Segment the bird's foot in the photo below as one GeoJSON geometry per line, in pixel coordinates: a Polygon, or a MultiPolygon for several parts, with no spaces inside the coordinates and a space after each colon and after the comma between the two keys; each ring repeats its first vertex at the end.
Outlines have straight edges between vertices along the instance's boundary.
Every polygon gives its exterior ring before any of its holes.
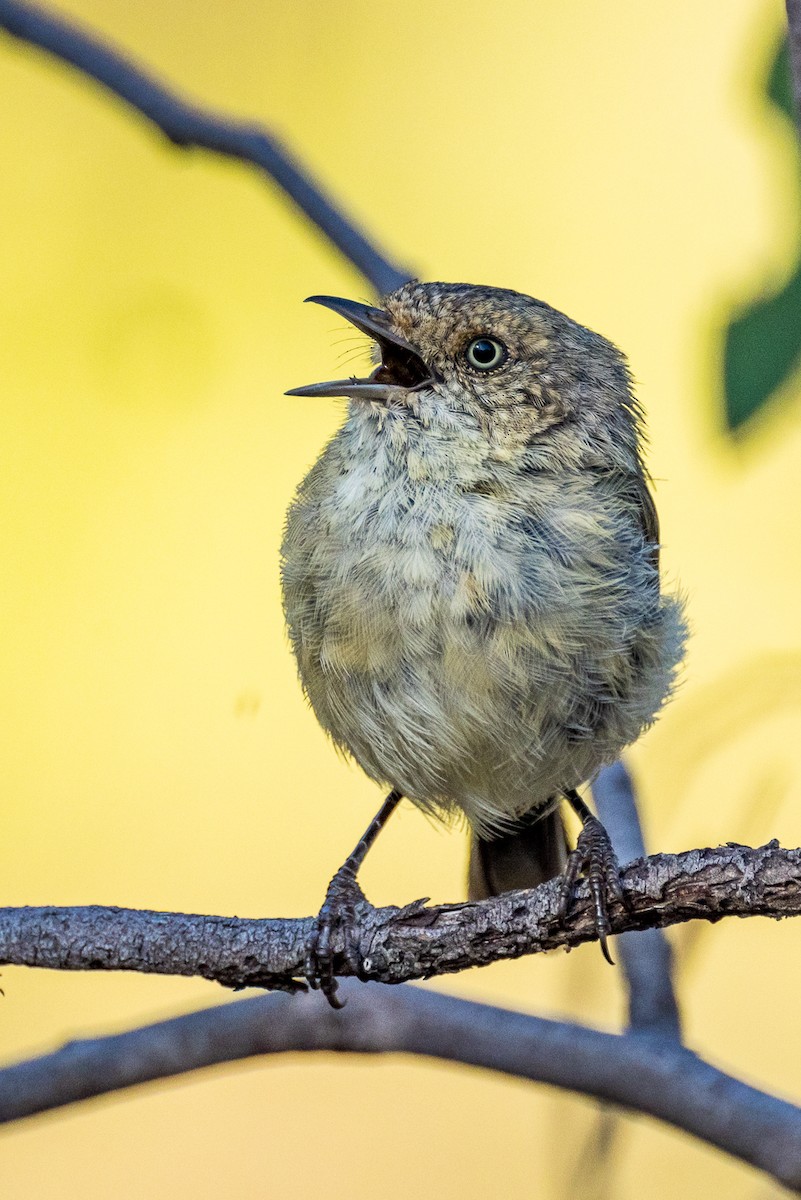
{"type": "Polygon", "coordinates": [[[565,921],[572,900],[575,883],[582,872],[587,878],[593,903],[596,930],[603,954],[608,963],[615,965],[606,943],[611,931],[608,913],[608,901],[612,897],[625,904],[620,878],[620,866],[609,836],[603,824],[594,816],[588,815],[585,820],[575,848],[570,854],[560,882],[559,919],[565,921]]]}
{"type": "Polygon", "coordinates": [[[344,1007],[344,1002],[337,997],[338,984],[335,975],[335,959],[340,958],[351,974],[358,975],[361,965],[358,950],[358,933],[356,910],[359,905],[368,903],[352,869],[347,862],[336,874],[329,885],[324,902],[317,916],[306,951],[305,972],[307,981],[313,989],[322,991],[331,1006],[337,1009],[344,1007]],[[343,946],[341,954],[336,954],[333,943],[338,932],[342,934],[343,946]]]}

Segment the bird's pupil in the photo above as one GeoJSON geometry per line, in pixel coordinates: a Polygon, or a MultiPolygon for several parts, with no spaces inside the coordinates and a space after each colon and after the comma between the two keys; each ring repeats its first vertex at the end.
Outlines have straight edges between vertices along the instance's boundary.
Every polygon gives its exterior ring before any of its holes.
{"type": "Polygon", "coordinates": [[[502,342],[489,337],[478,337],[471,341],[466,350],[466,357],[468,362],[473,368],[484,371],[494,370],[504,362],[507,354],[506,348],[502,342]]]}

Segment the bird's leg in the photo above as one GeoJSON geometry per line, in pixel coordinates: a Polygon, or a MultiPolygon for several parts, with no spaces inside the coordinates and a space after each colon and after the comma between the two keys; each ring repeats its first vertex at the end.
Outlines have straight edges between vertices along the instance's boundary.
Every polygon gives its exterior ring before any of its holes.
{"type": "Polygon", "coordinates": [[[400,791],[393,790],[388,795],[355,848],[331,880],[322,906],[318,914],[307,950],[305,969],[307,981],[312,988],[322,990],[333,1008],[342,1008],[344,1003],[336,997],[337,983],[334,973],[334,952],[332,946],[332,936],[337,929],[341,929],[344,937],[344,958],[352,973],[358,973],[359,963],[355,942],[355,912],[357,904],[366,899],[357,881],[357,873],[378,834],[402,798],[400,791]]]}
{"type": "Polygon", "coordinates": [[[611,932],[607,909],[607,904],[610,896],[624,902],[619,876],[620,869],[618,860],[606,829],[574,789],[565,789],[563,794],[583,823],[575,849],[570,853],[561,881],[559,908],[560,919],[564,920],[569,908],[575,883],[581,871],[585,874],[589,884],[594,907],[595,925],[603,955],[610,964],[614,965],[607,944],[607,939],[611,932]]]}

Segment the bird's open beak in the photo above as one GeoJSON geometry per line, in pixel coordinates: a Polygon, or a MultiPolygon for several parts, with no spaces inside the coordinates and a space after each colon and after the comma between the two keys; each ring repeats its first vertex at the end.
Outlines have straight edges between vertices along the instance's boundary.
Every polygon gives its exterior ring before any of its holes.
{"type": "Polygon", "coordinates": [[[389,314],[383,310],[345,299],[327,296],[310,296],[307,301],[322,305],[344,317],[359,330],[369,335],[380,348],[382,361],[369,377],[330,381],[292,389],[285,395],[307,397],[342,397],[365,400],[386,401],[400,389],[413,390],[433,381],[432,373],[411,344],[394,332],[389,314]]]}

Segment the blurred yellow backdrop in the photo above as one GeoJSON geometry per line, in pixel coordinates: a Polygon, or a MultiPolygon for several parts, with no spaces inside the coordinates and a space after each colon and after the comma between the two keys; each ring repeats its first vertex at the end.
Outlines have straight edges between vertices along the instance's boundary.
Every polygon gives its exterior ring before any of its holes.
{"type": "MultiPolygon", "coordinates": [[[[60,66],[4,38],[0,43],[0,292],[2,640],[3,903],[99,903],[246,915],[308,914],[379,802],[377,789],[332,751],[303,702],[282,627],[277,562],[283,515],[294,487],[342,417],[339,402],[282,398],[286,388],[326,377],[358,344],[330,314],[300,305],[311,292],[369,297],[367,285],[255,173],[204,154],[179,154],[118,104],[60,66]]],[[[138,55],[185,94],[271,126],[396,255],[427,277],[511,286],[542,298],[613,339],[628,353],[649,420],[668,570],[687,590],[694,635],[682,690],[661,723],[633,752],[650,847],[666,851],[725,841],[801,843],[801,641],[798,630],[801,404],[794,384],[736,439],[724,429],[722,332],[737,307],[783,279],[798,255],[799,151],[764,89],[785,16],[781,0],[570,3],[369,3],[74,0],[61,6],[138,55]]],[[[649,1121],[608,1114],[593,1102],[442,1065],[303,1057],[231,1068],[114,1097],[28,1122],[2,1136],[4,1198],[233,1196],[442,1197],[641,1198],[696,1197],[715,1189],[736,1200],[780,1193],[758,1174],[649,1121]]],[[[797,1001],[801,979],[801,925],[751,921],[674,930],[681,998],[691,1042],[715,1061],[781,1094],[801,1098],[797,1001]]],[[[5,1060],[51,1047],[70,1035],[111,1030],[225,998],[200,981],[4,970],[0,1049],[5,1060]]],[[[434,984],[465,995],[616,1027],[623,1013],[619,978],[590,946],[574,954],[513,962],[434,984]]],[[[377,903],[462,896],[465,837],[434,826],[409,807],[394,819],[363,871],[367,892],[377,903]]]]}

